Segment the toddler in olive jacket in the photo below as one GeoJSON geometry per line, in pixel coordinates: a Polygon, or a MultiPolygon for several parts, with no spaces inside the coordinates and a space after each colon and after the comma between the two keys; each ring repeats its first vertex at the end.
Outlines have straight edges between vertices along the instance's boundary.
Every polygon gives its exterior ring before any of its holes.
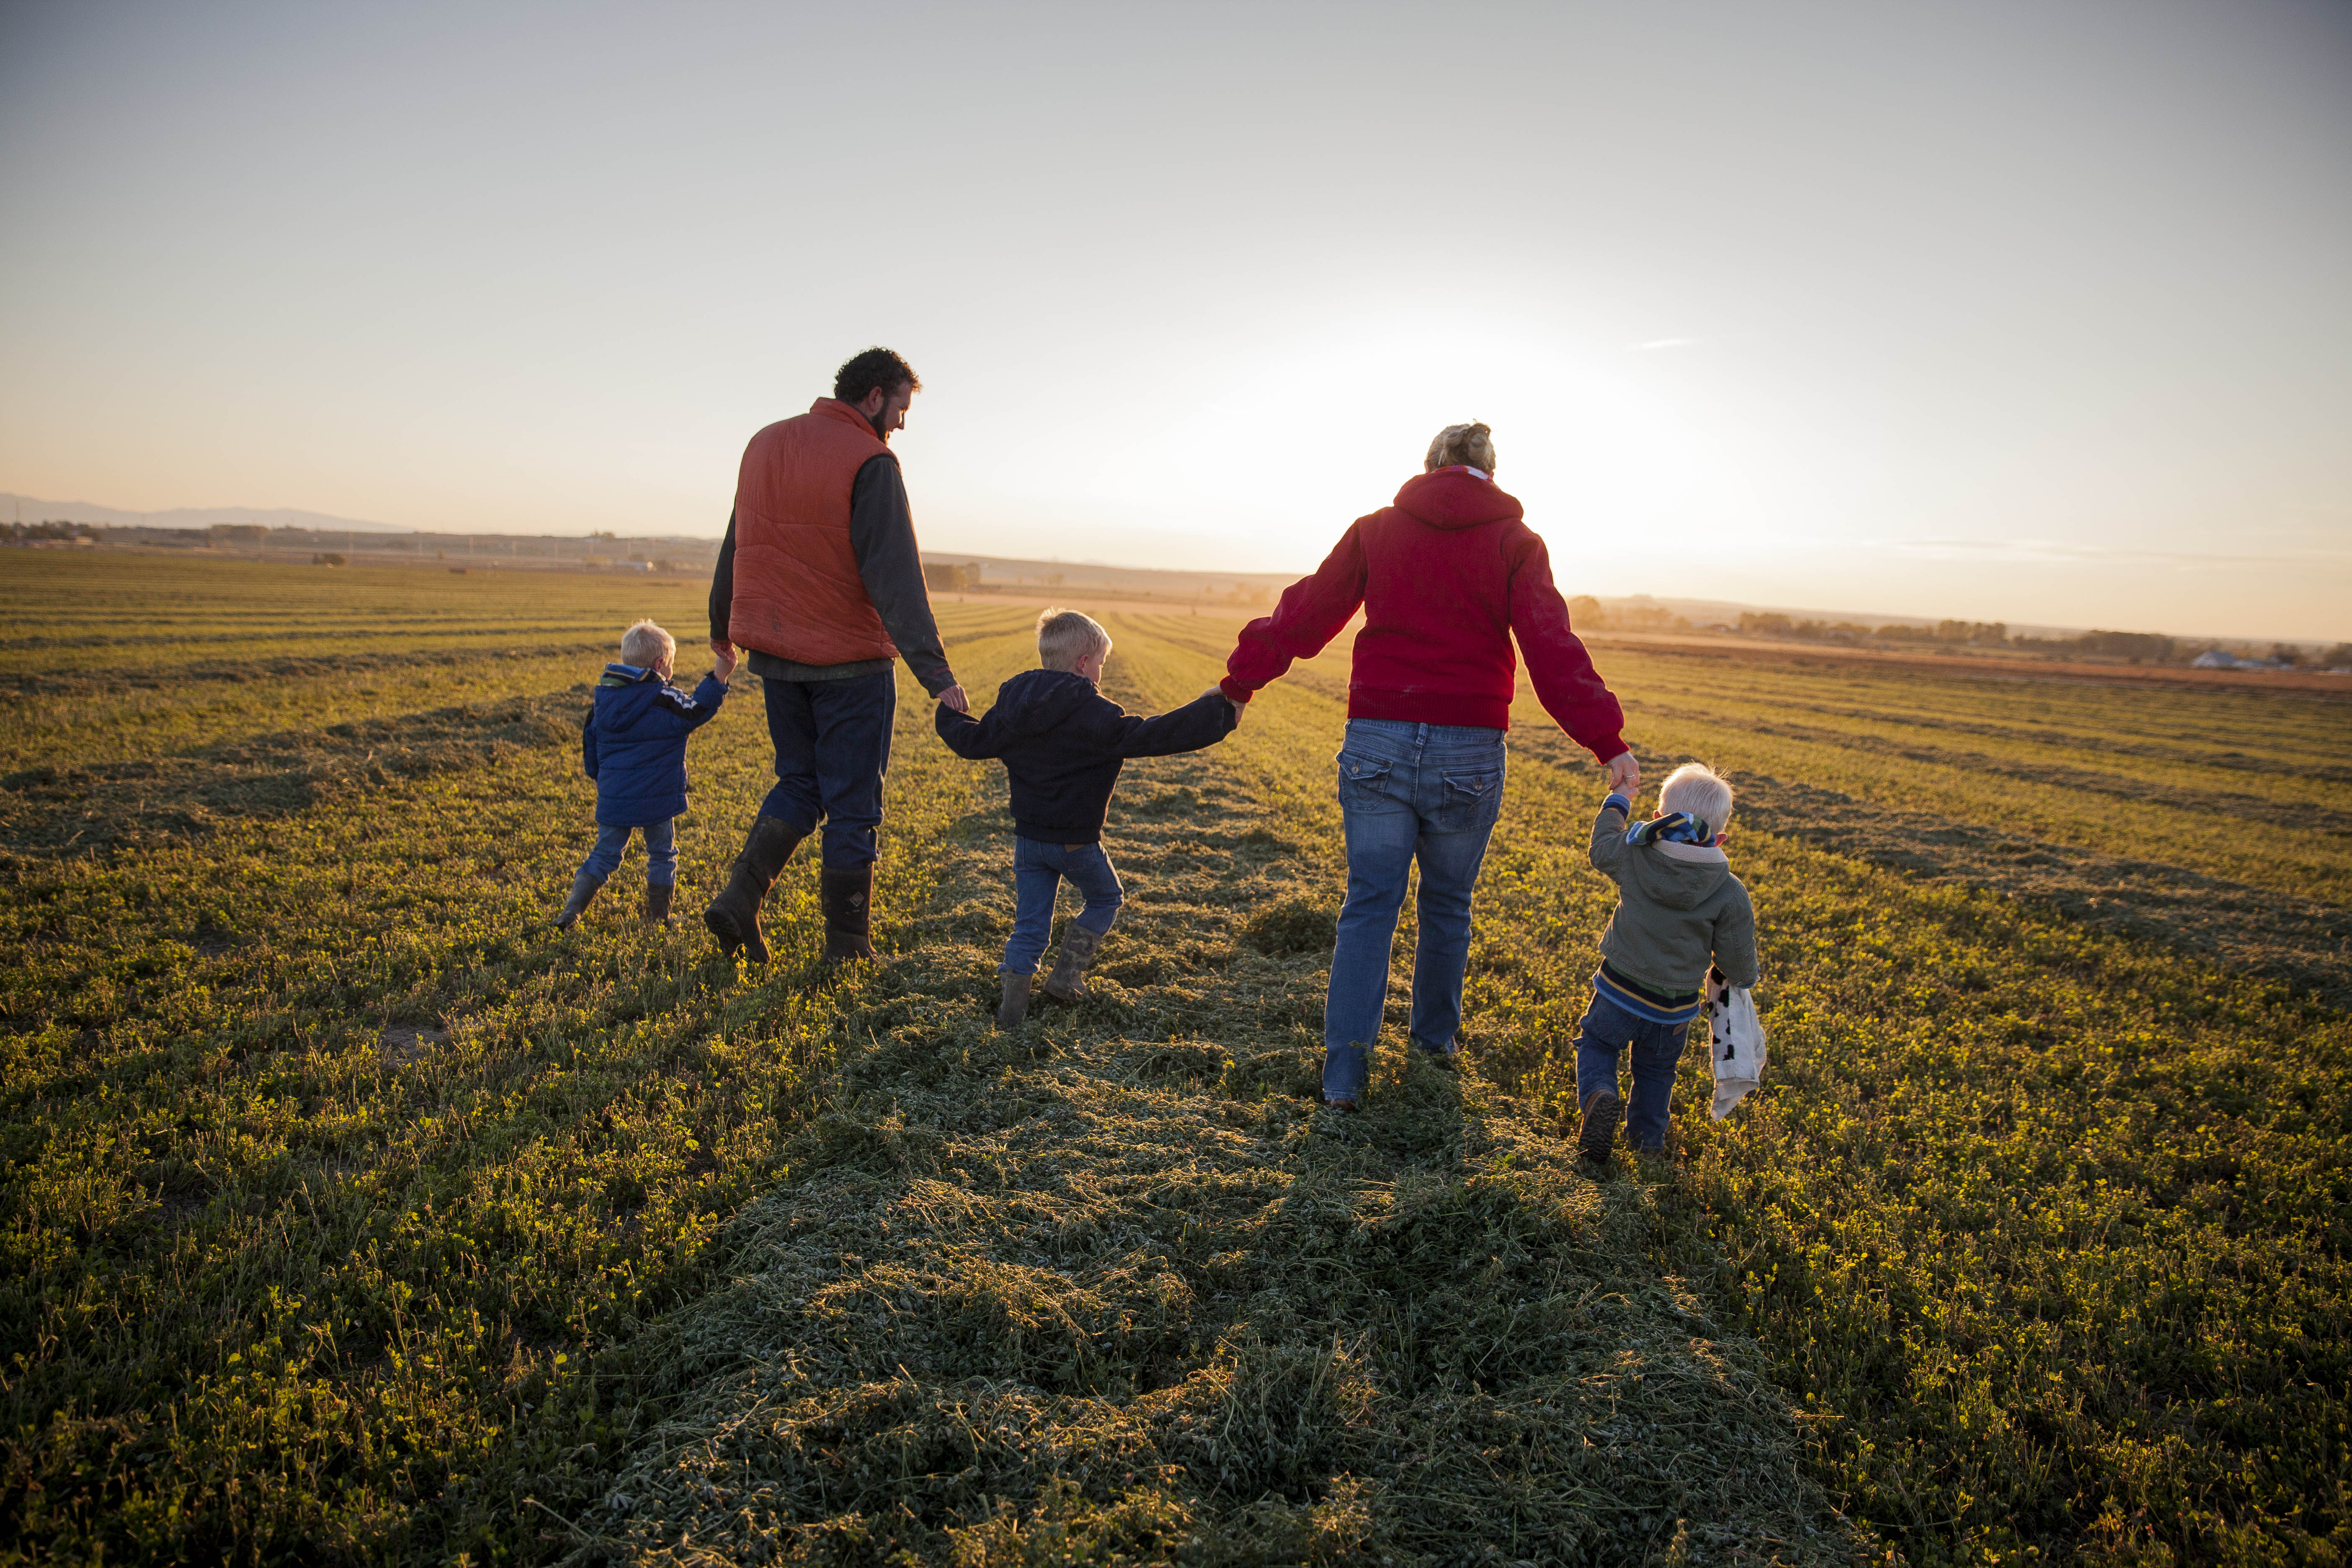
{"type": "Polygon", "coordinates": [[[1711,967],[1734,987],[1751,988],[1758,979],[1754,913],[1746,888],[1731,871],[1722,845],[1734,798],[1729,783],[1699,763],[1676,768],[1661,788],[1659,816],[1630,826],[1631,800],[1612,792],[1597,813],[1591,841],[1591,863],[1620,887],[1620,903],[1601,942],[1602,963],[1593,977],[1594,996],[1580,1026],[1576,1058],[1581,1149],[1595,1163],[1606,1162],[1622,1116],[1630,1143],[1642,1152],[1664,1150],[1672,1083],[1691,1022],[1705,1002],[1711,967]],[[1617,1096],[1619,1054],[1631,1047],[1633,1089],[1629,1106],[1617,1096]]]}

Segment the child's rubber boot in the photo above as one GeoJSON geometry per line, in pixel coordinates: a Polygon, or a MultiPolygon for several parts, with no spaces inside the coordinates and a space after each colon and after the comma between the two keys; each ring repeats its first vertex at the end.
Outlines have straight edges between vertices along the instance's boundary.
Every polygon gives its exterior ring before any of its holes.
{"type": "Polygon", "coordinates": [[[998,1027],[1009,1029],[1020,1024],[1025,1016],[1030,1004],[1034,975],[1030,973],[1017,973],[1009,970],[1001,972],[1003,984],[1002,998],[994,1018],[998,1027]]]}
{"type": "Polygon", "coordinates": [[[731,868],[729,882],[704,912],[704,922],[730,958],[740,948],[751,963],[765,963],[772,956],[758,923],[761,903],[805,834],[780,819],[762,816],[756,819],[731,868]]]}
{"type": "Polygon", "coordinates": [[[1619,1097],[1612,1089],[1602,1088],[1595,1090],[1582,1101],[1579,1145],[1583,1156],[1595,1165],[1605,1165],[1609,1161],[1623,1108],[1619,1097]]]}
{"type": "Polygon", "coordinates": [[[1104,936],[1073,921],[1066,926],[1055,964],[1041,986],[1047,994],[1061,1003],[1075,1005],[1086,995],[1084,977],[1096,960],[1104,936]]]}
{"type": "Polygon", "coordinates": [[[856,960],[871,960],[875,955],[870,942],[871,866],[851,869],[822,868],[820,872],[820,900],[825,923],[824,963],[831,966],[856,960]]]}
{"type": "Polygon", "coordinates": [[[569,930],[575,924],[603,885],[603,880],[583,870],[576,875],[567,903],[554,922],[557,929],[569,930]]]}
{"type": "Polygon", "coordinates": [[[667,928],[671,923],[671,909],[675,885],[648,883],[646,889],[643,919],[646,924],[658,924],[667,928]]]}

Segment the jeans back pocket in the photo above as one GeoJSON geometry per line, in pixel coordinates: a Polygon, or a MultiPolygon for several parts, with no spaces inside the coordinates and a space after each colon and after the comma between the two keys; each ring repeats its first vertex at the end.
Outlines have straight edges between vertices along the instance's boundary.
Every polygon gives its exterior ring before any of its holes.
{"type": "Polygon", "coordinates": [[[1339,797],[1343,807],[1378,808],[1403,804],[1392,800],[1389,781],[1396,764],[1390,759],[1341,751],[1338,757],[1339,797]]]}
{"type": "Polygon", "coordinates": [[[1444,769],[1441,773],[1443,794],[1436,826],[1443,832],[1467,832],[1490,828],[1499,814],[1504,772],[1499,765],[1492,767],[1472,767],[1444,769]]]}

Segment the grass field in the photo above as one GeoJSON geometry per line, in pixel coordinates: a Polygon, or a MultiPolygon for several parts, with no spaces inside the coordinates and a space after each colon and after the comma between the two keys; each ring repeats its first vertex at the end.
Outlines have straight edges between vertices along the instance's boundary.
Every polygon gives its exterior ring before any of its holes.
{"type": "MultiPolygon", "coordinates": [[[[29,635],[0,647],[0,862],[8,962],[0,973],[0,1562],[2341,1562],[2352,1554],[2352,703],[1618,648],[1601,657],[1647,770],[1703,755],[1741,785],[1732,852],[1760,911],[1772,1081],[1722,1125],[1704,1120],[1705,1062],[1685,1063],[1671,1169],[1580,1169],[1566,1144],[1572,1034],[1610,893],[1581,860],[1598,773],[1521,699],[1506,807],[1481,889],[1460,1080],[1383,1053],[1367,1115],[1334,1125],[1314,1113],[1322,978],[1342,879],[1328,760],[1344,723],[1344,646],[1265,693],[1218,749],[1129,768],[1108,841],[1130,894],[1091,1001],[1007,1034],[988,1027],[1011,843],[1001,771],[953,760],[904,682],[872,966],[822,974],[812,867],[795,862],[771,900],[776,964],[740,971],[692,925],[767,781],[755,680],[695,743],[677,931],[642,928],[622,876],[573,934],[546,926],[588,839],[576,721],[621,625],[651,612],[696,646],[699,592],[606,578],[465,576],[54,555],[12,559],[0,596],[29,635]]],[[[1214,678],[1234,622],[1126,615],[1107,684],[1131,709],[1173,706],[1214,678]]],[[[942,605],[952,657],[978,697],[1030,662],[1024,609],[942,605]]]]}

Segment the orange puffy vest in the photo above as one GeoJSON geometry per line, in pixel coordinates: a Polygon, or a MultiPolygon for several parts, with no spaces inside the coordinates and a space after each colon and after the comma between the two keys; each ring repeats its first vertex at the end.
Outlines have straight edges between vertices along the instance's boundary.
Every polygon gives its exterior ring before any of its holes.
{"type": "Polygon", "coordinates": [[[751,437],[741,460],[734,510],[735,550],[728,638],[736,645],[803,664],[827,665],[898,657],[858,574],[850,532],[852,491],[856,474],[866,462],[888,449],[851,404],[820,397],[808,413],[768,426],[751,437]]]}

